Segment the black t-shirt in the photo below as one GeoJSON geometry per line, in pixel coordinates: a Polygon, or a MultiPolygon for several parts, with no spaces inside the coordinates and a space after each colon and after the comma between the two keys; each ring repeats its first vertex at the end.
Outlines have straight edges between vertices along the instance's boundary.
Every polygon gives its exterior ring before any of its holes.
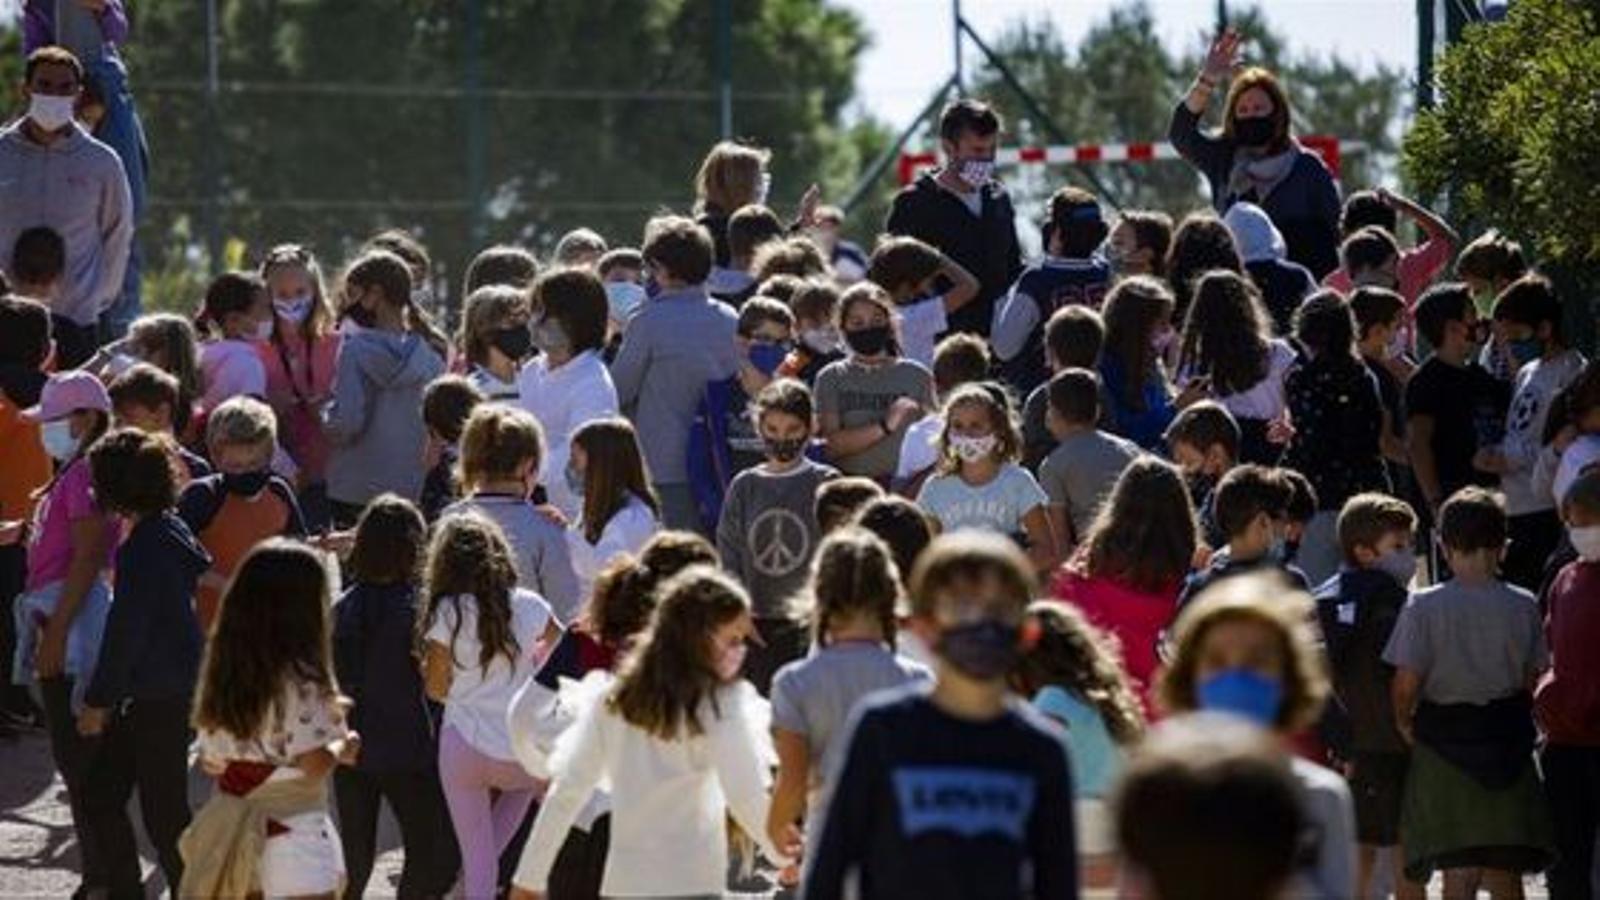
{"type": "Polygon", "coordinates": [[[1395,435],[1402,438],[1406,435],[1406,413],[1403,401],[1403,388],[1401,382],[1382,360],[1376,358],[1363,356],[1363,361],[1378,383],[1380,401],[1384,409],[1390,415],[1395,435]]]}
{"type": "Polygon", "coordinates": [[[1427,416],[1433,419],[1432,449],[1443,500],[1461,488],[1472,485],[1491,487],[1498,483],[1495,475],[1474,470],[1472,460],[1478,449],[1497,444],[1503,436],[1505,415],[1509,400],[1509,386],[1495,378],[1475,362],[1459,367],[1443,362],[1435,355],[1429,357],[1415,373],[1405,389],[1404,402],[1408,417],[1427,416]]]}
{"type": "Polygon", "coordinates": [[[847,754],[806,873],[803,896],[820,900],[840,897],[850,872],[860,873],[860,897],[984,900],[1059,900],[1078,897],[1071,787],[1064,747],[1043,718],[1019,703],[992,721],[974,722],[955,718],[934,706],[922,685],[866,700],[855,713],[847,754]]]}

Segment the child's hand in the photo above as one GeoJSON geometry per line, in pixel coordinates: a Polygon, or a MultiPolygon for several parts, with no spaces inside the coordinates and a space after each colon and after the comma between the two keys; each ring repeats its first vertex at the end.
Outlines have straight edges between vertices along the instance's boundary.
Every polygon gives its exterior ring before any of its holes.
{"type": "Polygon", "coordinates": [[[10,546],[21,542],[26,531],[26,520],[12,520],[0,522],[0,546],[10,546]]]}
{"type": "Polygon", "coordinates": [[[891,431],[896,431],[906,424],[921,416],[922,408],[919,402],[909,397],[900,397],[894,401],[885,417],[885,425],[891,431]]]}
{"type": "Polygon", "coordinates": [[[85,707],[78,717],[77,722],[77,729],[80,736],[87,737],[97,737],[104,733],[108,711],[104,708],[98,707],[85,707]]]}
{"type": "Polygon", "coordinates": [[[357,763],[362,746],[362,740],[358,732],[351,730],[345,737],[337,754],[338,763],[347,766],[353,766],[357,763]]]}
{"type": "Polygon", "coordinates": [[[315,548],[334,553],[342,557],[348,555],[353,547],[355,536],[354,530],[348,531],[331,531],[324,534],[312,536],[308,542],[315,548]]]}
{"type": "Polygon", "coordinates": [[[810,229],[816,225],[817,211],[821,203],[822,196],[820,186],[814,183],[807,188],[800,201],[798,216],[798,225],[802,228],[810,229]]]}
{"type": "Polygon", "coordinates": [[[549,504],[538,506],[534,510],[543,516],[552,523],[564,529],[568,527],[570,523],[564,513],[556,506],[549,504]]]}

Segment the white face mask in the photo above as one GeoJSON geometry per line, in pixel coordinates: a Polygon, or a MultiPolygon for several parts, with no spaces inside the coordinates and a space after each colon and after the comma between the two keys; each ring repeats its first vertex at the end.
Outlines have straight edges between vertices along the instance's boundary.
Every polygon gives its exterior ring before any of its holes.
{"type": "Polygon", "coordinates": [[[30,96],[29,117],[39,128],[49,132],[60,130],[73,120],[75,98],[71,96],[57,96],[34,93],[30,96]]]}
{"type": "Polygon", "coordinates": [[[988,458],[994,451],[999,440],[993,434],[977,436],[957,435],[952,434],[949,439],[950,447],[963,462],[975,462],[988,458]]]}
{"type": "Polygon", "coordinates": [[[746,643],[742,642],[734,647],[723,649],[719,654],[716,664],[716,672],[720,680],[724,682],[731,682],[736,680],[740,674],[748,652],[748,647],[746,643]]]}
{"type": "Polygon", "coordinates": [[[265,342],[271,340],[274,328],[274,322],[270,319],[257,322],[249,337],[258,342],[265,342]]]}
{"type": "Polygon", "coordinates": [[[42,423],[40,432],[41,442],[45,450],[53,459],[63,462],[71,458],[78,448],[78,440],[71,434],[71,420],[66,418],[42,423]]]}
{"type": "Polygon", "coordinates": [[[604,287],[607,295],[610,318],[619,323],[624,323],[647,299],[645,288],[637,283],[630,281],[615,281],[605,283],[604,287]]]}
{"type": "Polygon", "coordinates": [[[832,328],[812,328],[801,331],[801,340],[808,348],[817,353],[824,354],[838,351],[841,343],[837,330],[832,328]]]}
{"type": "Polygon", "coordinates": [[[1575,550],[1584,562],[1600,562],[1600,526],[1589,526],[1585,527],[1573,528],[1568,529],[1569,538],[1575,550]]]}
{"type": "Polygon", "coordinates": [[[274,299],[273,304],[277,315],[285,320],[298,324],[304,321],[308,317],[313,301],[311,294],[302,294],[294,297],[282,299],[274,299]]]}
{"type": "Polygon", "coordinates": [[[992,179],[995,168],[994,160],[969,159],[962,162],[957,173],[964,182],[976,189],[986,184],[992,179]]]}

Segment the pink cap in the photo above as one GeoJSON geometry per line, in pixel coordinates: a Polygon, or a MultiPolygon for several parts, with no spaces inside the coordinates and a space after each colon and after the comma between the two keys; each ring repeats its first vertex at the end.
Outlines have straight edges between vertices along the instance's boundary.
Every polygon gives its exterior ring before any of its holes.
{"type": "Polygon", "coordinates": [[[22,416],[34,421],[53,421],[80,410],[95,410],[111,413],[111,402],[106,389],[99,380],[88,372],[74,370],[51,375],[43,387],[38,404],[23,411],[22,416]]]}

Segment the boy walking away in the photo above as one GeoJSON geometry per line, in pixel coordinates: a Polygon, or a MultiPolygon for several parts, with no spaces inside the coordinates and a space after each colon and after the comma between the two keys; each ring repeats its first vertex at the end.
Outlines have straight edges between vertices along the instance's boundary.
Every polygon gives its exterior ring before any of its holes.
{"type": "Polygon", "coordinates": [[[1222,478],[1215,492],[1213,507],[1217,523],[1228,542],[1212,556],[1209,566],[1190,575],[1178,597],[1179,610],[1206,588],[1220,580],[1263,569],[1280,571],[1295,589],[1309,590],[1305,577],[1297,568],[1285,561],[1290,517],[1289,509],[1294,497],[1294,487],[1282,470],[1247,464],[1233,469],[1222,478]]]}
{"type": "Polygon", "coordinates": [[[1554,859],[1550,815],[1533,760],[1535,737],[1531,691],[1550,659],[1534,596],[1495,578],[1507,537],[1504,504],[1498,495],[1480,488],[1466,488],[1451,497],[1440,510],[1440,538],[1452,579],[1414,594],[1403,610],[1382,658],[1396,669],[1392,691],[1397,728],[1412,746],[1401,817],[1407,876],[1424,883],[1435,869],[1444,869],[1445,897],[1470,897],[1481,883],[1496,898],[1522,897],[1521,874],[1545,870],[1554,859]]]}
{"type": "Polygon", "coordinates": [[[1045,325],[1059,308],[1078,305],[1099,309],[1110,286],[1110,265],[1095,254],[1109,232],[1094,194],[1069,186],[1056,192],[1050,200],[1048,220],[1044,228],[1045,259],[1024,270],[996,310],[991,338],[1004,380],[1023,398],[1048,378],[1044,349],[1045,325]]]}
{"type": "Polygon", "coordinates": [[[933,688],[913,687],[865,700],[857,706],[817,844],[809,849],[802,895],[811,900],[832,900],[844,895],[846,882],[857,877],[862,898],[1076,898],[1078,894],[1071,778],[1056,730],[1023,702],[1007,697],[1006,677],[1020,657],[1025,609],[1037,592],[1028,558],[1003,536],[969,532],[938,537],[919,561],[910,581],[915,628],[939,656],[933,688]]]}
{"type": "Polygon", "coordinates": [[[1357,886],[1363,897],[1375,896],[1367,890],[1379,850],[1390,847],[1397,900],[1422,900],[1425,886],[1405,879],[1399,822],[1410,748],[1397,730],[1390,695],[1394,669],[1381,659],[1407,597],[1407,589],[1416,574],[1417,558],[1413,549],[1416,515],[1406,503],[1388,495],[1367,492],[1348,499],[1339,516],[1337,529],[1346,567],[1315,590],[1317,612],[1328,656],[1333,693],[1321,732],[1335,756],[1345,761],[1354,803],[1359,846],[1357,886]]]}
{"type": "Polygon", "coordinates": [[[691,427],[707,383],[735,375],[740,361],[734,338],[738,318],[730,307],[707,296],[704,283],[712,267],[714,250],[710,233],[689,219],[669,216],[652,219],[646,227],[642,254],[659,293],[634,315],[627,327],[611,372],[620,407],[627,411],[636,426],[656,491],[661,499],[663,524],[673,529],[705,530],[688,479],[687,456],[691,427]]]}
{"type": "Polygon", "coordinates": [[[422,398],[422,414],[427,436],[424,452],[425,474],[418,507],[428,522],[436,521],[445,508],[460,498],[461,488],[457,474],[460,440],[467,421],[474,409],[487,400],[482,392],[463,375],[447,374],[433,380],[424,390],[422,398]]]}
{"type": "Polygon", "coordinates": [[[1545,635],[1551,651],[1551,665],[1535,691],[1535,715],[1545,740],[1539,760],[1555,828],[1558,861],[1547,877],[1552,900],[1588,900],[1595,896],[1591,882],[1597,831],[1600,827],[1600,659],[1594,652],[1600,638],[1600,518],[1600,472],[1590,471],[1575,481],[1561,504],[1577,559],[1560,570],[1546,595],[1545,635]]]}
{"type": "MultiPolygon", "coordinates": [[[[1044,342],[1047,372],[1051,375],[1070,368],[1080,368],[1098,372],[1101,350],[1105,336],[1105,327],[1099,312],[1087,306],[1068,306],[1057,310],[1046,323],[1044,342]]],[[[1046,417],[1050,405],[1048,380],[1027,395],[1023,406],[1021,427],[1024,445],[1023,466],[1034,471],[1055,446],[1056,441],[1047,428],[1046,417]]],[[[1101,424],[1109,429],[1111,422],[1108,403],[1101,402],[1101,424]]]]}
{"type": "Polygon", "coordinates": [[[1510,285],[1498,298],[1493,311],[1495,332],[1502,337],[1518,369],[1514,375],[1512,400],[1505,424],[1505,435],[1498,445],[1479,449],[1473,461],[1474,469],[1499,474],[1507,505],[1509,545],[1501,572],[1506,581],[1533,592],[1539,589],[1548,559],[1561,540],[1561,524],[1551,492],[1536,490],[1533,467],[1545,449],[1545,425],[1556,396],[1573,383],[1582,372],[1586,361],[1582,354],[1567,346],[1562,333],[1562,307],[1551,283],[1540,275],[1527,275],[1510,285]]]}
{"type": "Polygon", "coordinates": [[[1039,467],[1039,481],[1048,498],[1052,526],[1065,551],[1082,539],[1098,514],[1101,503],[1128,464],[1142,452],[1134,443],[1097,429],[1100,413],[1100,380],[1092,370],[1073,368],[1058,373],[1049,381],[1050,405],[1046,423],[1058,444],[1039,467]]]}
{"type": "Polygon", "coordinates": [[[1181,469],[1197,518],[1204,544],[1213,549],[1227,543],[1227,536],[1218,526],[1214,510],[1214,497],[1221,478],[1236,466],[1242,436],[1238,424],[1225,407],[1213,400],[1195,402],[1179,412],[1165,432],[1164,439],[1173,462],[1181,469]]]}
{"type": "Polygon", "coordinates": [[[806,459],[804,452],[811,440],[814,408],[810,391],[797,381],[786,379],[771,382],[754,400],[753,413],[765,451],[765,462],[740,473],[732,482],[717,528],[717,546],[722,565],[750,591],[755,626],[761,637],[746,658],[744,675],[765,696],[772,677],[779,667],[804,655],[807,643],[805,627],[791,619],[785,606],[805,585],[821,535],[814,510],[814,498],[822,485],[840,476],[835,468],[806,459]]]}
{"type": "Polygon", "coordinates": [[[932,368],[936,338],[950,329],[948,317],[972,301],[979,291],[979,283],[972,274],[931,245],[912,237],[887,237],[874,249],[867,278],[888,291],[896,309],[896,329],[903,357],[932,368]]]}

